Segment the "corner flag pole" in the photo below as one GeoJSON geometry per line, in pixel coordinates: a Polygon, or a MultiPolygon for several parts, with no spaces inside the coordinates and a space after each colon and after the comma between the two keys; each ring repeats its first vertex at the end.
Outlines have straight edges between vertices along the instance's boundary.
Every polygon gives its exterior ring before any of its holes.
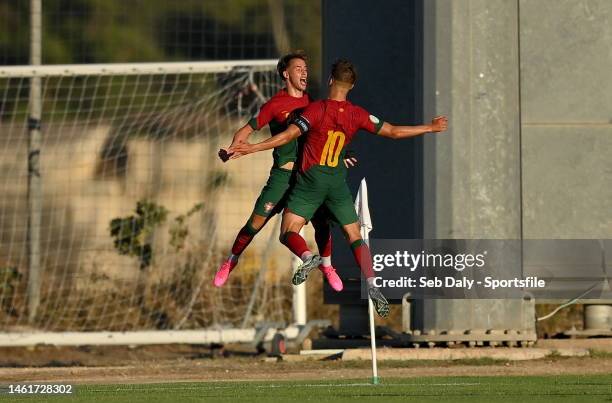
{"type": "MultiPolygon", "coordinates": [[[[355,208],[359,217],[360,223],[360,229],[361,235],[365,243],[369,246],[369,233],[373,228],[369,211],[367,185],[365,178],[362,178],[355,203],[355,208]]],[[[379,381],[377,366],[376,343],[374,313],[373,303],[368,296],[368,309],[370,330],[371,346],[372,370],[372,384],[377,385],[379,381]]]]}

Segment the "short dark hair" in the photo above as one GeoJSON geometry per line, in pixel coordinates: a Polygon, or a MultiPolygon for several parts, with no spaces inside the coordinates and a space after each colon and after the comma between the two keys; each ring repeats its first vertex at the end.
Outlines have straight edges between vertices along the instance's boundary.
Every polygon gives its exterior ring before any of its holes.
{"type": "Polygon", "coordinates": [[[354,84],[357,79],[357,72],[355,67],[349,60],[345,59],[337,59],[332,65],[331,72],[331,76],[334,80],[350,84],[354,84]]]}
{"type": "Polygon", "coordinates": [[[304,51],[300,50],[296,50],[281,57],[278,62],[277,66],[277,70],[280,78],[284,80],[283,72],[286,71],[292,59],[300,59],[307,63],[307,56],[304,51]]]}

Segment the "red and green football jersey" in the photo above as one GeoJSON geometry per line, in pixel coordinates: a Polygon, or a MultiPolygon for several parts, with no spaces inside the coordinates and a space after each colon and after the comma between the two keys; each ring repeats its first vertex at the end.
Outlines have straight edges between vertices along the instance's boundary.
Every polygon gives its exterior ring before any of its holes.
{"type": "MultiPolygon", "coordinates": [[[[261,107],[257,114],[249,121],[249,125],[255,130],[259,130],[267,124],[269,124],[271,134],[275,135],[285,130],[288,125],[288,119],[294,112],[298,112],[309,105],[310,99],[306,93],[300,98],[290,96],[285,89],[281,89],[261,107]]],[[[280,167],[284,165],[288,162],[294,162],[297,160],[298,148],[297,141],[294,140],[273,150],[274,167],[280,167]]]]}
{"type": "Polygon", "coordinates": [[[303,133],[307,133],[305,137],[299,170],[302,174],[315,166],[332,173],[343,173],[346,169],[342,162],[346,147],[352,140],[357,131],[361,129],[377,134],[384,123],[363,108],[352,104],[348,101],[338,101],[326,99],[311,103],[292,123],[297,125],[303,133]]]}

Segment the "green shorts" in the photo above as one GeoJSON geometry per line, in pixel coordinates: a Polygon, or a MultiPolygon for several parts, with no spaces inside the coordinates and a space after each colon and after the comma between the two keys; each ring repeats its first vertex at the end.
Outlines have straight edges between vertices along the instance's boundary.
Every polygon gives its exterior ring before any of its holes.
{"type": "Polygon", "coordinates": [[[352,196],[345,179],[345,175],[327,172],[320,169],[316,166],[311,168],[306,172],[297,176],[296,182],[289,194],[287,204],[287,208],[292,212],[302,217],[308,221],[312,218],[318,208],[324,206],[328,209],[332,217],[341,225],[346,225],[359,221],[355,210],[352,196]]]}
{"type": "Polygon", "coordinates": [[[261,216],[266,217],[276,214],[283,210],[286,204],[289,189],[295,183],[295,171],[281,168],[272,168],[267,182],[260,194],[255,204],[254,213],[261,216]]]}

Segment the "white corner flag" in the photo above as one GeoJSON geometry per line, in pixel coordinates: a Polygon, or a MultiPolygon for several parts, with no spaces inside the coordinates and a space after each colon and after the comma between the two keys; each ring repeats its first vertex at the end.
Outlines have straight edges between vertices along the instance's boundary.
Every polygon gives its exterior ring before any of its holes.
{"type": "Polygon", "coordinates": [[[369,245],[369,233],[373,228],[369,210],[368,197],[367,183],[364,177],[360,184],[355,203],[355,208],[360,221],[361,235],[365,242],[369,245]]]}
{"type": "MultiPolygon", "coordinates": [[[[355,203],[355,208],[360,221],[360,229],[361,235],[365,243],[369,246],[369,233],[373,228],[369,210],[368,199],[367,184],[365,178],[363,178],[360,184],[355,203]]],[[[371,347],[372,367],[372,383],[376,385],[379,381],[377,369],[376,344],[374,314],[374,308],[371,300],[368,296],[368,308],[370,328],[371,347]]]]}

